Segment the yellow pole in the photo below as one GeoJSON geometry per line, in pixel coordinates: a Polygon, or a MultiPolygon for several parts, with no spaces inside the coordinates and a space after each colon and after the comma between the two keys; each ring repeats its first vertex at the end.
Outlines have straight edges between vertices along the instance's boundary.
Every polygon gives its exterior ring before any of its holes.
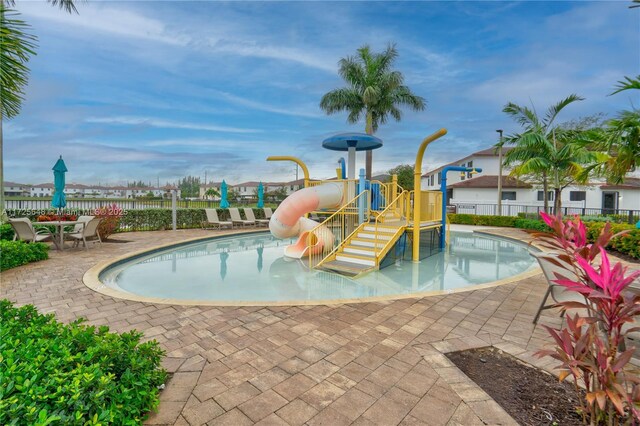
{"type": "Polygon", "coordinates": [[[397,174],[393,174],[392,177],[391,193],[389,201],[390,202],[396,198],[398,194],[397,193],[397,174]]]}
{"type": "Polygon", "coordinates": [[[304,188],[308,187],[310,179],[308,169],[305,163],[297,157],[289,156],[270,156],[265,160],[270,161],[290,161],[294,162],[300,166],[303,172],[304,176],[304,188]]]}
{"type": "Polygon", "coordinates": [[[414,168],[414,192],[413,215],[413,244],[412,257],[414,262],[419,262],[420,229],[421,207],[421,202],[420,198],[421,194],[421,184],[422,160],[427,146],[432,142],[443,136],[447,133],[447,130],[443,128],[424,139],[421,144],[416,155],[416,160],[414,168]]]}

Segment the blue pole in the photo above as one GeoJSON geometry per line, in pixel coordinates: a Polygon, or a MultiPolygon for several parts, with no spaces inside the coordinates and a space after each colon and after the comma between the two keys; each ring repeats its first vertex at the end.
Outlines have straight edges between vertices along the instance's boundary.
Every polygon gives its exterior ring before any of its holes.
{"type": "Polygon", "coordinates": [[[341,177],[343,180],[347,178],[346,175],[346,163],[344,157],[341,157],[338,162],[340,164],[341,168],[341,177]]]}
{"type": "MultiPolygon", "coordinates": [[[[358,204],[359,218],[359,223],[363,223],[365,220],[365,204],[367,200],[360,199],[358,204]]],[[[361,168],[359,175],[359,188],[358,195],[365,191],[365,169],[361,168]]]]}
{"type": "Polygon", "coordinates": [[[442,174],[440,190],[442,194],[442,214],[441,225],[440,246],[441,250],[445,248],[446,240],[445,232],[446,226],[446,203],[447,205],[446,195],[447,187],[446,189],[447,174],[449,171],[472,172],[482,172],[482,168],[471,168],[459,166],[447,166],[442,169],[441,174],[442,174]]]}

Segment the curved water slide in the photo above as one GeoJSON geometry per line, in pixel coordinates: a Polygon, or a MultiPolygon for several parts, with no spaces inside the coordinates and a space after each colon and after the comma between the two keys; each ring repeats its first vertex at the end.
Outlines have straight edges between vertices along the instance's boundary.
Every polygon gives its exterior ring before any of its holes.
{"type": "Polygon", "coordinates": [[[295,244],[286,247],[284,251],[285,256],[299,259],[314,254],[333,249],[335,239],[333,233],[328,228],[321,226],[310,235],[311,231],[320,224],[316,221],[306,218],[305,214],[321,209],[341,207],[345,202],[344,184],[339,183],[325,183],[320,185],[299,190],[287,197],[274,212],[269,223],[269,228],[273,236],[281,239],[299,236],[295,244]],[[307,244],[311,241],[311,247],[307,244]]]}

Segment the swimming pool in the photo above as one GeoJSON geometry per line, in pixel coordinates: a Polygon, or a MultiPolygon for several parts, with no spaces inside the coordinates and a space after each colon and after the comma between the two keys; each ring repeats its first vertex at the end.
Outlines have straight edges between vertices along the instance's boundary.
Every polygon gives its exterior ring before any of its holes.
{"type": "Polygon", "coordinates": [[[277,239],[266,233],[244,234],[193,242],[147,253],[117,263],[101,271],[98,277],[103,290],[118,297],[172,303],[235,304],[274,304],[319,303],[400,297],[441,292],[452,292],[506,279],[531,270],[534,264],[526,245],[482,234],[451,232],[451,248],[418,263],[400,261],[384,269],[353,279],[332,273],[308,269],[306,263],[283,257],[283,248],[294,241],[277,239]]]}

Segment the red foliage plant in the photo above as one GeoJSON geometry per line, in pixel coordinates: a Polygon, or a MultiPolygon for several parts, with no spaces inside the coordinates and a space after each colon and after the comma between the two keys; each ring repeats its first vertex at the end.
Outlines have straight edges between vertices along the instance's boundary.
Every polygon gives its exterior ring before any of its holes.
{"type": "Polygon", "coordinates": [[[73,221],[77,220],[77,215],[71,214],[46,214],[44,215],[39,215],[36,220],[39,222],[54,221],[73,221]]]}
{"type": "Polygon", "coordinates": [[[98,227],[98,232],[102,240],[105,240],[117,230],[124,210],[114,203],[114,204],[97,208],[94,213],[95,216],[103,218],[98,227]]]}
{"type": "Polygon", "coordinates": [[[542,247],[560,253],[559,258],[571,266],[578,280],[573,281],[557,273],[554,283],[584,296],[584,302],[562,302],[559,307],[564,311],[579,309],[573,316],[567,316],[566,326],[560,329],[544,326],[553,338],[556,344],[554,350],[542,350],[536,353],[538,357],[549,356],[560,361],[560,381],[571,375],[576,389],[583,388],[585,392],[579,408],[585,424],[636,424],[640,422],[640,377],[632,372],[628,365],[635,348],[626,348],[626,335],[640,328],[629,327],[640,312],[640,296],[628,290],[629,285],[640,276],[640,271],[630,272],[618,262],[612,266],[605,248],[614,236],[608,223],[593,244],[587,244],[586,229],[579,217],[563,221],[562,218],[541,213],[542,219],[552,229],[552,233],[532,233],[542,247]],[[599,256],[599,264],[595,263],[599,256]]]}

